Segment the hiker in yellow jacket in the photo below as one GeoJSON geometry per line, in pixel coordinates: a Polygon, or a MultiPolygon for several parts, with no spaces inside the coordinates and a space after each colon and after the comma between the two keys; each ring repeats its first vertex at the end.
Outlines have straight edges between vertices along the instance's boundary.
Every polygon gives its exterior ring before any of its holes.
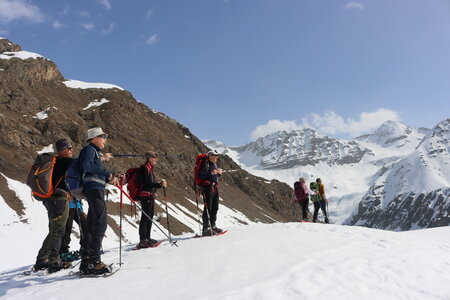
{"type": "Polygon", "coordinates": [[[310,189],[317,192],[317,194],[310,197],[314,205],[314,207],[313,222],[317,222],[318,212],[319,212],[319,208],[321,209],[325,217],[325,223],[329,223],[329,221],[326,209],[326,202],[328,201],[325,194],[324,185],[319,177],[318,179],[317,177],[316,182],[311,182],[310,187],[310,189]]]}

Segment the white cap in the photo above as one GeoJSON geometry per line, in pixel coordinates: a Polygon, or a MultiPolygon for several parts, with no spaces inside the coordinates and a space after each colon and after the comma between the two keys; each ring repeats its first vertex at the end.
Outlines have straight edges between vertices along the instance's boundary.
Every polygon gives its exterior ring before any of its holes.
{"type": "Polygon", "coordinates": [[[87,132],[87,136],[86,140],[89,140],[101,135],[104,135],[109,136],[104,132],[103,131],[101,127],[95,127],[90,129],[87,132]]]}
{"type": "Polygon", "coordinates": [[[219,156],[219,154],[215,149],[214,151],[212,150],[208,152],[207,151],[207,156],[219,156]]]}

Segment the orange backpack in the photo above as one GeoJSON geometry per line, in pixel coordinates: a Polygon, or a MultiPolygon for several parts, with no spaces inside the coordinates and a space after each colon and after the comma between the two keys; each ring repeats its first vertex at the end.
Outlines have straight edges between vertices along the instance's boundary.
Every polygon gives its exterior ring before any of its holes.
{"type": "Polygon", "coordinates": [[[27,180],[27,184],[31,189],[33,197],[37,200],[41,201],[49,198],[53,195],[54,191],[53,187],[58,185],[60,181],[65,177],[63,175],[54,186],[52,180],[54,168],[56,161],[56,156],[51,153],[44,153],[38,155],[35,160],[28,173],[27,180]]]}

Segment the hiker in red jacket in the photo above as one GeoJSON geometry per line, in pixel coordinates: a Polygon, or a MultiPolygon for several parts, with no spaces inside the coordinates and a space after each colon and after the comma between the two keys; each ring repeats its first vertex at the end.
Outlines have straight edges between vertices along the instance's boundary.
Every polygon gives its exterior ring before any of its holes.
{"type": "Polygon", "coordinates": [[[307,221],[308,219],[307,213],[308,215],[309,195],[314,194],[316,194],[310,190],[306,183],[306,181],[304,177],[300,177],[298,181],[294,183],[294,201],[300,204],[302,208],[303,221],[307,221]]]}
{"type": "Polygon", "coordinates": [[[140,166],[137,176],[141,186],[141,190],[137,199],[141,202],[143,212],[140,219],[139,230],[140,242],[138,247],[143,248],[154,247],[159,241],[150,238],[152,223],[150,219],[144,214],[146,214],[152,219],[154,215],[155,193],[158,188],[167,188],[167,183],[165,180],[159,181],[154,173],[154,169],[157,164],[158,158],[158,153],[151,151],[145,153],[146,161],[143,165],[140,166]]]}

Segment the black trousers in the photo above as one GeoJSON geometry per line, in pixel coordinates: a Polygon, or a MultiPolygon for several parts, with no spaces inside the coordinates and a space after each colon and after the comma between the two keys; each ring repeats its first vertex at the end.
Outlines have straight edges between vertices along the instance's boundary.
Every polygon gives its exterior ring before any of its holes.
{"type": "Polygon", "coordinates": [[[139,234],[140,240],[150,239],[151,232],[152,222],[145,214],[146,214],[152,219],[153,219],[154,213],[154,201],[153,197],[141,197],[143,198],[139,198],[143,212],[142,212],[140,221],[139,226],[139,234]]]}
{"type": "Polygon", "coordinates": [[[328,218],[326,210],[326,204],[324,200],[320,200],[320,201],[313,202],[314,206],[313,222],[314,221],[316,221],[318,216],[319,208],[320,210],[321,208],[324,215],[326,220],[328,218]]]}
{"type": "Polygon", "coordinates": [[[71,239],[71,234],[74,220],[80,228],[80,253],[82,256],[87,255],[87,251],[86,242],[85,236],[87,232],[87,217],[85,213],[79,208],[70,208],[65,230],[64,236],[62,238],[61,248],[60,253],[65,253],[69,252],[69,246],[71,239]]]}
{"type": "Polygon", "coordinates": [[[309,201],[309,197],[307,197],[303,199],[300,202],[301,208],[302,206],[302,211],[303,219],[307,219],[308,217],[308,209],[309,201]]]}
{"type": "Polygon", "coordinates": [[[102,243],[103,238],[107,228],[107,212],[106,205],[104,197],[104,190],[92,190],[85,193],[89,206],[87,217],[86,236],[86,244],[87,250],[89,257],[89,262],[94,264],[101,261],[100,254],[102,243]]]}
{"type": "Polygon", "coordinates": [[[211,185],[203,185],[202,188],[203,197],[205,206],[202,217],[203,223],[203,230],[209,229],[209,225],[208,213],[209,213],[211,225],[212,227],[216,226],[216,222],[219,205],[219,191],[217,185],[209,184],[211,185]]]}

